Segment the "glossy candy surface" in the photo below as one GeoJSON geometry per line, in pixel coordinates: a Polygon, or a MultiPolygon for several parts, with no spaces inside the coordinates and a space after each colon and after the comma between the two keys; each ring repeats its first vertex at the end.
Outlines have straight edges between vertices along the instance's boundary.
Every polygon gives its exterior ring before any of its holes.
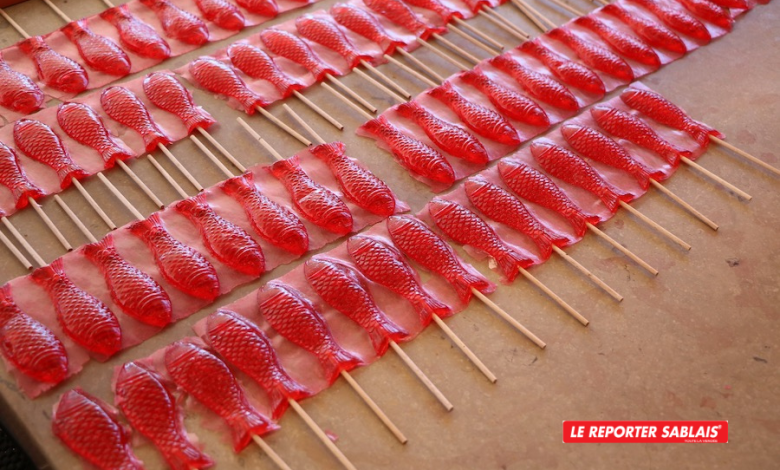
{"type": "Polygon", "coordinates": [[[60,127],[69,137],[82,144],[91,147],[100,154],[105,163],[105,168],[110,168],[114,166],[117,159],[124,160],[134,157],[133,153],[125,149],[111,134],[106,127],[101,116],[94,111],[91,107],[83,103],[73,102],[69,102],[59,105],[57,113],[57,120],[60,127]]]}
{"type": "Polygon", "coordinates": [[[16,208],[21,209],[27,206],[29,202],[29,198],[38,199],[44,196],[43,191],[32,183],[27,176],[23,168],[20,166],[18,157],[15,151],[0,141],[0,183],[10,191],[14,199],[16,208]]]}
{"type": "Polygon", "coordinates": [[[648,20],[641,16],[629,13],[625,8],[616,4],[610,4],[603,7],[601,11],[618,19],[630,27],[633,31],[650,45],[656,48],[663,49],[680,54],[685,54],[688,48],[678,35],[660,23],[658,23],[648,20]]]}
{"type": "Polygon", "coordinates": [[[406,4],[399,0],[365,0],[363,3],[370,9],[377,13],[382,15],[392,22],[404,28],[413,33],[425,42],[433,33],[440,33],[446,30],[442,27],[436,27],[430,26],[423,22],[418,15],[411,10],[406,4]]]}
{"type": "Polygon", "coordinates": [[[245,18],[239,9],[233,4],[225,0],[195,0],[197,7],[203,14],[206,19],[213,22],[220,27],[232,31],[239,31],[245,27],[245,18]]]}
{"type": "Polygon", "coordinates": [[[507,54],[503,54],[495,57],[489,61],[490,64],[510,75],[532,96],[537,99],[548,104],[567,111],[575,111],[579,109],[579,104],[575,96],[564,85],[549,77],[524,66],[519,62],[507,54]]]}
{"type": "Polygon", "coordinates": [[[703,23],[688,13],[681,9],[668,7],[655,0],[629,0],[637,4],[650,11],[664,23],[676,31],[699,40],[706,44],[710,42],[712,38],[711,34],[703,23]]]}
{"type": "Polygon", "coordinates": [[[302,39],[288,32],[271,28],[265,30],[260,33],[260,37],[263,43],[269,50],[275,54],[288,59],[304,67],[314,76],[316,81],[322,81],[328,75],[338,75],[338,72],[322,61],[302,39]]]}
{"type": "Polygon", "coordinates": [[[57,134],[47,125],[37,120],[23,119],[14,122],[13,136],[17,148],[30,158],[52,168],[56,172],[61,184],[61,189],[66,189],[71,185],[73,178],[80,179],[88,176],[88,172],[75,163],[57,134]]]}
{"type": "Polygon", "coordinates": [[[80,20],[70,23],[62,28],[62,32],[76,45],[80,55],[88,66],[103,73],[116,76],[124,76],[129,74],[131,69],[130,59],[124,51],[110,39],[96,34],[89,29],[85,20],[80,20]]]}
{"type": "Polygon", "coordinates": [[[687,9],[695,15],[720,27],[727,31],[731,31],[733,27],[734,21],[728,9],[708,0],[680,0],[680,3],[687,9]]]}
{"type": "Polygon", "coordinates": [[[618,53],[628,58],[649,66],[658,67],[662,64],[656,52],[646,44],[640,40],[611,27],[599,20],[591,16],[584,16],[575,20],[575,24],[579,25],[586,28],[595,33],[606,42],[618,53]]]}
{"type": "Polygon", "coordinates": [[[198,127],[206,129],[216,122],[206,111],[196,105],[190,91],[177,80],[173,74],[164,72],[154,72],[146,76],[143,82],[143,88],[146,95],[153,104],[162,109],[179,117],[187,127],[190,134],[198,127]]]}
{"type": "Polygon", "coordinates": [[[143,102],[128,89],[120,86],[114,86],[106,89],[101,93],[100,102],[106,114],[114,120],[134,130],[142,136],[147,153],[157,149],[159,144],[168,146],[173,141],[156,125],[143,102]]]}
{"type": "Polygon", "coordinates": [[[456,10],[449,8],[438,0],[408,0],[404,3],[414,6],[432,11],[440,15],[444,23],[446,24],[451,22],[453,18],[463,18],[463,14],[456,10]]]}
{"type": "Polygon", "coordinates": [[[281,94],[282,98],[286,98],[293,94],[293,91],[304,89],[305,85],[296,81],[291,77],[285,74],[271,58],[261,49],[248,43],[238,42],[229,46],[227,50],[228,57],[233,65],[244,73],[253,78],[266,80],[274,85],[281,94]]]}
{"type": "Polygon", "coordinates": [[[29,114],[43,107],[45,97],[43,93],[33,81],[25,75],[11,69],[5,61],[0,60],[0,105],[10,110],[25,114],[29,114]]]}
{"type": "Polygon", "coordinates": [[[264,107],[268,104],[266,100],[248,88],[244,81],[238,76],[232,68],[217,59],[208,56],[199,58],[189,63],[189,72],[197,83],[210,92],[236,99],[241,105],[246,113],[251,115],[256,112],[256,107],[264,107]]]}
{"type": "Polygon", "coordinates": [[[271,18],[278,16],[278,6],[275,0],[236,0],[236,3],[243,8],[250,12],[271,18]]]}
{"type": "Polygon", "coordinates": [[[478,68],[460,74],[460,79],[482,92],[499,111],[508,117],[528,124],[545,128],[549,127],[550,122],[546,112],[534,101],[506,87],[491,79],[478,68]]]}
{"type": "Polygon", "coordinates": [[[342,56],[347,62],[351,68],[357,67],[363,61],[370,61],[374,58],[369,54],[361,53],[354,44],[350,41],[339,27],[335,21],[325,16],[303,15],[295,19],[295,24],[298,31],[301,36],[336,52],[342,56]]]}
{"type": "Polygon", "coordinates": [[[374,15],[351,3],[337,3],[330,9],[330,13],[339,24],[352,31],[378,44],[382,49],[384,54],[391,54],[396,48],[405,46],[404,42],[397,39],[388,32],[377,19],[374,15]]]}
{"type": "Polygon", "coordinates": [[[130,13],[127,4],[110,8],[100,13],[100,17],[113,25],[118,31],[121,43],[125,48],[141,56],[159,60],[163,60],[169,58],[171,54],[171,50],[169,44],[150,26],[137,18],[130,13]]]}
{"type": "Polygon", "coordinates": [[[47,86],[66,93],[77,94],[87,89],[89,81],[87,73],[79,63],[57,52],[50,47],[41,36],[33,36],[22,41],[16,46],[33,61],[39,79],[43,81],[47,86]]]}
{"type": "Polygon", "coordinates": [[[594,43],[586,41],[577,36],[568,30],[563,28],[557,28],[552,30],[548,34],[549,37],[560,41],[565,44],[576,53],[579,58],[587,65],[592,68],[619,79],[629,82],[633,81],[635,77],[631,66],[620,57],[603,47],[594,43]]]}
{"type": "Polygon", "coordinates": [[[209,41],[209,32],[205,23],[198,17],[174,5],[168,0],[138,0],[143,4],[155,12],[162,25],[164,31],[167,36],[195,46],[200,46],[209,41]]]}
{"type": "Polygon", "coordinates": [[[586,92],[601,96],[605,94],[605,86],[602,80],[593,70],[551,50],[545,46],[538,40],[534,39],[526,42],[519,46],[520,50],[534,57],[542,62],[559,80],[568,85],[586,92]]]}

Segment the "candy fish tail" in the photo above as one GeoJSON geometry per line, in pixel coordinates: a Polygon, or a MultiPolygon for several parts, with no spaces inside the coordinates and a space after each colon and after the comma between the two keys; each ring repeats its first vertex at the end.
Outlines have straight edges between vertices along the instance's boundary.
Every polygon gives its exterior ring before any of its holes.
{"type": "Polygon", "coordinates": [[[336,157],[344,155],[345,150],[345,146],[343,142],[333,142],[329,143],[321,144],[310,148],[309,151],[316,157],[324,162],[328,163],[336,157]]]}
{"type": "Polygon", "coordinates": [[[115,166],[117,160],[125,160],[130,158],[134,156],[132,153],[125,150],[118,146],[113,146],[106,150],[101,155],[105,163],[106,170],[115,166]]]}
{"type": "Polygon", "coordinates": [[[270,168],[270,171],[274,177],[280,179],[287,175],[288,173],[296,170],[299,165],[299,158],[297,154],[283,160],[275,162],[270,168]]]}
{"type": "Polygon", "coordinates": [[[334,344],[332,348],[320,356],[321,364],[325,371],[325,375],[331,385],[337,379],[341,371],[349,371],[358,366],[363,364],[363,361],[349,352],[334,344]]]}
{"type": "Polygon", "coordinates": [[[504,254],[500,258],[496,260],[500,269],[509,282],[513,281],[519,273],[519,268],[525,268],[531,265],[532,263],[521,255],[513,250],[506,250],[504,254]]]}
{"type": "Polygon", "coordinates": [[[647,168],[646,168],[638,164],[632,172],[631,171],[632,176],[636,179],[638,183],[643,190],[647,190],[649,188],[651,176],[647,168]]]}
{"type": "Polygon", "coordinates": [[[575,230],[575,234],[579,237],[583,237],[586,232],[589,221],[585,215],[579,212],[574,212],[567,218],[570,222],[575,230]]]}
{"type": "Polygon", "coordinates": [[[539,250],[541,258],[544,260],[548,260],[552,253],[553,239],[546,233],[540,233],[533,238],[533,240],[539,250]]]}
{"type": "Polygon", "coordinates": [[[45,196],[45,193],[40,189],[34,185],[25,183],[18,185],[11,189],[11,192],[17,209],[21,209],[27,206],[29,202],[29,198],[32,198],[36,200],[45,196]]]}
{"type": "Polygon", "coordinates": [[[298,401],[310,397],[313,393],[302,385],[290,379],[280,384],[269,392],[270,406],[273,411],[272,414],[273,419],[278,420],[285,412],[289,405],[288,399],[292,399],[298,401]]]}
{"type": "Polygon", "coordinates": [[[74,163],[70,163],[64,165],[57,170],[57,175],[61,182],[62,189],[66,189],[71,185],[74,178],[80,180],[89,176],[89,173],[74,163]]]}
{"type": "Polygon", "coordinates": [[[412,303],[414,307],[421,319],[424,325],[428,325],[432,320],[432,316],[436,315],[443,318],[452,315],[453,313],[449,306],[429,295],[423,294],[415,299],[412,303]]]}
{"type": "Polygon", "coordinates": [[[604,190],[598,195],[601,200],[608,208],[612,214],[616,212],[620,206],[620,202],[621,198],[619,194],[612,190],[608,188],[604,190]]]}
{"type": "Polygon", "coordinates": [[[146,219],[136,222],[132,223],[128,228],[130,232],[139,237],[145,240],[152,230],[153,229],[161,226],[161,222],[158,214],[154,213],[146,219]]]}
{"type": "Polygon", "coordinates": [[[390,341],[398,342],[408,337],[408,333],[403,328],[388,320],[373,328],[367,329],[368,334],[375,350],[379,356],[383,355],[388,349],[390,341]]]}
{"type": "Polygon", "coordinates": [[[401,41],[388,38],[382,41],[381,46],[385,54],[393,54],[397,48],[402,48],[407,45],[402,41],[401,41]]]}
{"type": "Polygon", "coordinates": [[[468,303],[473,295],[472,289],[475,289],[480,292],[487,293],[491,288],[491,283],[480,276],[469,273],[465,273],[462,275],[457,277],[454,281],[453,286],[456,290],[459,297],[464,303],[468,303]]]}
{"type": "Polygon", "coordinates": [[[196,128],[200,128],[207,129],[217,122],[208,112],[198,108],[188,116],[183,121],[188,130],[188,134],[192,134],[196,128]]]}
{"type": "Polygon", "coordinates": [[[214,461],[207,455],[188,442],[182,442],[180,447],[172,451],[170,455],[166,455],[166,460],[174,470],[181,470],[202,469],[214,465],[214,461]]]}
{"type": "Polygon", "coordinates": [[[710,141],[710,135],[721,139],[725,139],[725,135],[713,128],[701,122],[691,120],[691,123],[683,130],[694,138],[701,148],[707,148],[710,141]]]}
{"type": "Polygon", "coordinates": [[[102,262],[105,257],[107,250],[113,249],[113,238],[109,236],[97,242],[85,245],[81,250],[84,255],[89,259],[96,262],[102,262]]]}
{"type": "Polygon", "coordinates": [[[63,262],[61,258],[57,258],[50,265],[41,267],[33,271],[30,275],[33,280],[40,284],[44,285],[50,283],[58,276],[64,274],[63,262]]]}
{"type": "Polygon", "coordinates": [[[239,452],[245,448],[251,442],[253,434],[259,436],[278,429],[278,426],[266,420],[258,413],[254,411],[243,410],[228,421],[235,451],[239,452]]]}

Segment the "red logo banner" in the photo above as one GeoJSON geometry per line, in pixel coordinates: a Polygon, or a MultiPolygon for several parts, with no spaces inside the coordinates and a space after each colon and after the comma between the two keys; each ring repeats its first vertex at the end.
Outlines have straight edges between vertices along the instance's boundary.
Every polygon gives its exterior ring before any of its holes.
{"type": "Polygon", "coordinates": [[[728,443],[728,421],[563,421],[563,443],[728,443]]]}

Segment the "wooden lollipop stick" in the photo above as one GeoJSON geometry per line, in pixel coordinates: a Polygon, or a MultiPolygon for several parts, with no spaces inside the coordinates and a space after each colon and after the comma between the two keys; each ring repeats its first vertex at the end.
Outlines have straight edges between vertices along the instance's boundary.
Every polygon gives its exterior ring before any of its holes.
{"type": "Polygon", "coordinates": [[[371,84],[392,98],[398,103],[402,103],[406,101],[406,99],[402,97],[364,72],[360,68],[355,68],[351,70],[357,75],[364,79],[371,84]]]}
{"type": "Polygon", "coordinates": [[[531,13],[530,9],[526,8],[527,5],[517,0],[512,0],[513,5],[525,15],[528,19],[532,21],[537,28],[541,31],[545,33],[549,31],[549,29],[542,20],[537,18],[534,14],[531,13]]]}
{"type": "Polygon", "coordinates": [[[504,50],[504,45],[497,41],[462,19],[457,17],[453,17],[454,22],[455,22],[462,27],[481,39],[486,43],[491,45],[499,50],[504,50]]]}
{"type": "MultiPolygon", "coordinates": [[[[36,263],[40,266],[44,266],[46,263],[37,252],[21,234],[15,226],[3,215],[0,219],[12,235],[33,258],[36,263]]],[[[29,269],[33,267],[26,258],[12,243],[6,243],[7,237],[3,242],[22,263],[22,264],[29,269]]]]}
{"type": "Polygon", "coordinates": [[[388,86],[407,99],[409,99],[412,97],[411,93],[406,90],[399,84],[379,70],[371,64],[365,60],[361,60],[361,64],[368,70],[376,75],[388,86]]]}
{"type": "Polygon", "coordinates": [[[356,468],[335,444],[330,439],[326,434],[305,411],[296,400],[288,399],[290,406],[301,418],[327,448],[347,470],[357,470],[356,468]]]}
{"type": "Polygon", "coordinates": [[[326,79],[346,94],[363,106],[372,113],[377,113],[377,108],[353,90],[338,80],[330,74],[326,74],[326,79]]]}
{"type": "Polygon", "coordinates": [[[307,146],[311,145],[311,142],[296,131],[291,128],[290,127],[264,108],[258,106],[256,108],[258,112],[259,112],[277,126],[286,132],[291,136],[300,142],[307,146]]]}
{"type": "Polygon", "coordinates": [[[524,0],[511,0],[514,2],[518,2],[522,4],[529,11],[534,15],[541,20],[548,26],[553,29],[557,27],[557,24],[548,18],[524,0]]]}
{"type": "Polygon", "coordinates": [[[14,20],[7,14],[4,10],[0,9],[0,14],[17,32],[19,34],[25,39],[30,38],[30,35],[14,20]]]}
{"type": "Polygon", "coordinates": [[[401,359],[442,405],[447,411],[451,411],[454,407],[451,403],[431,380],[417,365],[400,347],[396,342],[391,340],[389,343],[391,348],[396,352],[401,359]]]}
{"type": "Polygon", "coordinates": [[[450,56],[438,48],[419,38],[416,38],[417,42],[424,47],[430,50],[439,56],[452,64],[458,68],[463,71],[470,70],[468,69],[472,68],[455,59],[450,56]]]}
{"type": "Polygon", "coordinates": [[[78,179],[74,178],[72,180],[73,185],[82,195],[88,203],[104,222],[108,226],[110,230],[114,230],[118,227],[115,224],[102,208],[86,190],[83,186],[78,179]]]}
{"type": "Polygon", "coordinates": [[[576,16],[585,16],[586,13],[574,7],[563,1],[559,0],[547,0],[554,4],[559,6],[570,13],[576,16]]]}
{"type": "Polygon", "coordinates": [[[620,205],[625,209],[640,219],[668,239],[672,241],[688,251],[691,249],[691,245],[681,239],[633,207],[623,201],[619,201],[620,205]]]}
{"type": "Polygon", "coordinates": [[[66,214],[74,223],[90,242],[95,243],[98,241],[85,225],[59,195],[54,195],[53,197],[55,201],[63,210],[66,214]]]}
{"type": "Polygon", "coordinates": [[[610,3],[606,0],[595,0],[599,3],[604,6],[608,5],[610,3]]]}
{"type": "MultiPolygon", "coordinates": [[[[7,237],[4,233],[0,231],[0,240],[11,252],[24,267],[24,268],[28,270],[32,270],[33,266],[30,262],[24,255],[7,237]]],[[[1,219],[5,220],[5,216],[1,219]]]]}
{"type": "Polygon", "coordinates": [[[207,157],[227,178],[231,178],[235,175],[213,154],[195,135],[190,135],[190,138],[195,144],[207,157]]]}
{"type": "Polygon", "coordinates": [[[717,231],[719,226],[692,206],[656,180],[650,178],[650,184],[687,210],[690,213],[714,230],[717,231]]]}
{"type": "Polygon", "coordinates": [[[495,383],[498,379],[459,337],[452,331],[438,315],[433,315],[432,319],[448,337],[469,359],[491,383],[495,383]]]}
{"type": "Polygon", "coordinates": [[[349,107],[357,112],[368,121],[375,118],[367,112],[356,104],[342,95],[338,91],[331,87],[327,84],[323,83],[321,86],[327,91],[331,93],[335,97],[341,101],[349,107]]]}
{"type": "Polygon", "coordinates": [[[534,276],[530,274],[525,268],[519,268],[519,272],[547,295],[554,301],[583,325],[588,327],[589,321],[577,311],[546,286],[534,276]]]}
{"type": "Polygon", "coordinates": [[[284,102],[283,108],[288,114],[314,137],[315,142],[322,144],[327,142],[304,120],[290,107],[284,102]]]}
{"type": "Polygon", "coordinates": [[[311,109],[322,117],[330,123],[339,130],[343,130],[344,126],[337,120],[332,116],[323,110],[317,105],[302,94],[296,90],[294,90],[293,93],[297,98],[305,104],[311,109]]]}
{"type": "Polygon", "coordinates": [[[340,374],[348,383],[364,402],[391,432],[401,444],[405,444],[409,441],[405,436],[389,418],[384,412],[354,379],[349,372],[342,370],[340,374]]]}
{"type": "Polygon", "coordinates": [[[438,85],[435,82],[403,63],[391,56],[385,55],[384,57],[390,62],[412,75],[419,80],[423,82],[429,86],[434,87],[438,85]]]}
{"type": "Polygon", "coordinates": [[[533,342],[541,349],[546,349],[546,343],[539,338],[532,332],[516,320],[505,311],[483,294],[475,288],[471,288],[471,292],[487,306],[513,327],[533,342]]]}
{"type": "Polygon", "coordinates": [[[259,436],[254,434],[253,433],[252,438],[256,445],[258,445],[261,449],[280,469],[285,470],[292,470],[281,457],[259,436]]]}
{"type": "Polygon", "coordinates": [[[174,189],[179,195],[183,199],[189,198],[189,196],[170,174],[167,172],[151,154],[148,154],[147,157],[150,162],[174,189]]]}
{"type": "Polygon", "coordinates": [[[167,148],[167,147],[160,143],[158,143],[158,147],[174,165],[185,177],[198,191],[202,191],[205,189],[194,177],[187,169],[167,148]]]}
{"type": "Polygon", "coordinates": [[[481,49],[486,52],[491,56],[499,55],[500,51],[493,48],[487,45],[475,38],[461,30],[450,24],[447,27],[449,31],[461,37],[475,46],[481,49]]]}
{"type": "Polygon", "coordinates": [[[780,175],[780,169],[770,165],[754,156],[715,136],[710,135],[709,137],[711,141],[734,152],[752,162],[777,175],[780,175]]]}
{"type": "Polygon", "coordinates": [[[98,172],[97,175],[98,178],[115,197],[131,212],[135,218],[139,220],[143,220],[144,218],[142,214],[135,207],[118,189],[118,188],[105,177],[102,172],[98,172]]]}
{"type": "Polygon", "coordinates": [[[112,8],[115,6],[108,0],[103,0],[103,2],[108,8],[112,8]]]}
{"type": "Polygon", "coordinates": [[[582,265],[558,246],[552,245],[553,250],[569,264],[579,271],[612,297],[619,302],[622,302],[623,296],[621,295],[602,280],[582,265]]]}
{"type": "Polygon", "coordinates": [[[117,159],[116,163],[147,196],[152,200],[155,205],[161,209],[164,208],[164,204],[151,190],[137,175],[124,161],[117,159]]]}
{"type": "Polygon", "coordinates": [[[727,181],[686,157],[682,157],[681,160],[689,166],[721,185],[725,187],[739,196],[748,201],[752,199],[751,195],[733,185],[727,181]]]}
{"type": "Polygon", "coordinates": [[[44,3],[58,15],[61,19],[67,23],[70,23],[72,20],[60,9],[49,0],[43,0],[44,3]]]}
{"type": "Polygon", "coordinates": [[[530,35],[516,25],[510,22],[506,19],[496,14],[485,6],[478,14],[493,24],[521,41],[525,41],[529,39],[530,35]]]}
{"type": "Polygon", "coordinates": [[[599,237],[606,241],[619,251],[636,263],[655,277],[660,272],[642,259],[595,226],[587,222],[587,228],[599,237]]]}
{"type": "Polygon", "coordinates": [[[480,59],[453,43],[443,36],[435,32],[432,36],[458,54],[462,57],[471,62],[475,65],[479,63],[480,59]]]}
{"type": "Polygon", "coordinates": [[[41,206],[32,197],[28,197],[29,204],[51,232],[58,240],[67,251],[71,251],[74,249],[71,245],[49,217],[43,210],[41,206]]]}
{"type": "Polygon", "coordinates": [[[237,120],[240,125],[254,138],[270,153],[271,153],[275,160],[280,161],[284,160],[284,157],[280,154],[252,128],[245,122],[242,118],[238,117],[237,120]]]}
{"type": "MultiPolygon", "coordinates": [[[[395,49],[402,55],[412,62],[440,83],[444,81],[444,77],[442,76],[432,69],[422,61],[407,51],[402,48],[395,49]]],[[[389,55],[385,54],[385,58],[389,57],[389,55]]]]}
{"type": "Polygon", "coordinates": [[[200,127],[197,128],[197,129],[201,135],[207,139],[212,145],[240,171],[243,173],[247,170],[245,166],[238,161],[236,157],[235,157],[225,148],[206,130],[200,127]]]}

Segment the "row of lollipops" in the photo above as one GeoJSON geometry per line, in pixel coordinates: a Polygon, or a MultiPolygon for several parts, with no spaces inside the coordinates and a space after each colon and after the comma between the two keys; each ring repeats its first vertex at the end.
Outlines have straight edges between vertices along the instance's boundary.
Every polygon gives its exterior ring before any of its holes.
{"type": "MultiPolygon", "coordinates": [[[[478,259],[486,256],[509,283],[520,273],[531,281],[527,268],[544,262],[552,252],[552,246],[562,247],[580,240],[588,226],[610,218],[617,207],[616,199],[629,200],[642,194],[649,178],[669,177],[677,167],[656,162],[652,170],[644,166],[653,157],[640,149],[652,142],[663,143],[665,147],[650,147],[653,153],[699,156],[704,150],[696,138],[713,130],[688,118],[680,108],[642,85],[635,85],[618,97],[594,108],[594,114],[606,113],[620,120],[614,128],[628,140],[625,146],[586,126],[588,115],[568,121],[562,128],[562,137],[587,133],[589,145],[574,145],[578,155],[558,144],[554,135],[535,140],[530,149],[503,158],[498,166],[469,179],[463,187],[430,202],[417,216],[394,215],[330,251],[313,257],[301,266],[198,322],[193,328],[197,337],[182,339],[148,357],[119,367],[115,379],[115,402],[134,429],[153,442],[172,468],[203,468],[213,463],[187,438],[174,397],[176,393],[188,394],[224,420],[237,452],[277,427],[268,417],[278,420],[289,406],[306,417],[298,402],[330,386],[340,376],[350,381],[349,370],[378,360],[391,346],[398,352],[398,342],[408,341],[433,322],[446,330],[444,319],[463,309],[473,297],[492,293],[496,286],[455,253],[444,237],[467,247],[467,252],[478,259]],[[642,99],[644,121],[619,103],[642,99]],[[638,124],[649,139],[632,142],[638,124]],[[556,179],[545,176],[529,159],[528,153],[556,179]],[[416,269],[420,268],[432,275],[423,283],[416,269]],[[165,427],[156,422],[163,415],[169,420],[165,427]],[[598,161],[590,166],[580,155],[598,161]]],[[[64,393],[56,407],[52,424],[54,433],[74,451],[102,469],[140,465],[131,450],[129,436],[110,406],[79,389],[64,393]],[[94,441],[94,429],[106,433],[94,441]]],[[[348,470],[355,467],[326,437],[323,441],[348,470]]],[[[495,382],[495,376],[465,347],[487,379],[495,382]]],[[[546,344],[524,326],[525,336],[542,348],[546,344]]],[[[260,444],[282,468],[289,468],[265,443],[260,444]]],[[[589,323],[575,311],[570,311],[583,325],[589,323]]]]}

